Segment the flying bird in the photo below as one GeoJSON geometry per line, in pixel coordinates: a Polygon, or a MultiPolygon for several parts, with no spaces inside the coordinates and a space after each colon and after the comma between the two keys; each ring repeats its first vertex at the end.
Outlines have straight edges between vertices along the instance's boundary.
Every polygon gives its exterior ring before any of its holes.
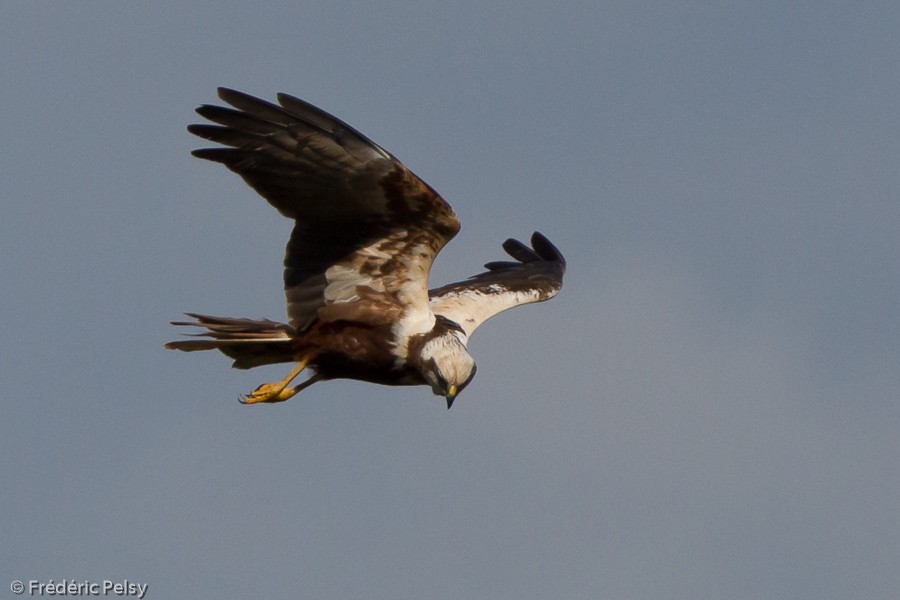
{"type": "Polygon", "coordinates": [[[183,351],[218,350],[234,360],[233,367],[244,369],[274,363],[295,363],[288,375],[276,383],[263,384],[241,399],[246,404],[283,402],[318,381],[344,378],[389,385],[428,385],[449,407],[476,374],[476,363],[467,350],[468,337],[488,318],[514,306],[547,300],[559,293],[566,264],[561,252],[540,233],[534,232],[530,246],[511,238],[501,245],[513,260],[486,263],[486,271],[460,282],[428,290],[428,273],[437,254],[458,232],[461,225],[449,204],[396,158],[344,122],[306,102],[286,94],[277,94],[277,105],[234,90],[219,87],[217,96],[232,108],[203,104],[196,113],[215,124],[188,125],[188,132],[225,147],[195,149],[193,156],[223,164],[241,177],[283,215],[295,221],[283,264],[288,323],[187,313],[193,321],[175,321],[172,325],[204,328],[194,339],[169,342],[165,347],[183,351]],[[290,385],[305,368],[314,373],[305,382],[290,385]]]}

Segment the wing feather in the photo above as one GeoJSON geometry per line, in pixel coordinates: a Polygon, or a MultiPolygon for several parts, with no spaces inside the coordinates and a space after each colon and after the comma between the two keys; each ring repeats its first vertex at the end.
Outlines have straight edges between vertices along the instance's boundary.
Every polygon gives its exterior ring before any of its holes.
{"type": "Polygon", "coordinates": [[[487,271],[460,282],[441,287],[429,292],[432,310],[437,315],[445,317],[459,324],[468,338],[485,321],[496,314],[519,305],[548,300],[559,292],[566,267],[565,259],[559,250],[542,234],[535,232],[531,239],[531,248],[518,240],[510,239],[503,243],[503,248],[515,261],[500,261],[490,262],[485,265],[487,271]]]}
{"type": "Polygon", "coordinates": [[[219,97],[233,108],[201,105],[196,112],[216,125],[189,125],[189,132],[226,147],[194,150],[195,157],[221,163],[237,174],[284,215],[296,221],[286,250],[284,278],[289,324],[301,331],[317,320],[351,319],[379,325],[407,317],[413,322],[434,322],[428,302],[427,277],[435,256],[459,229],[459,222],[450,205],[391,154],[342,121],[304,101],[286,94],[277,94],[277,105],[231,89],[219,88],[219,97]]]}

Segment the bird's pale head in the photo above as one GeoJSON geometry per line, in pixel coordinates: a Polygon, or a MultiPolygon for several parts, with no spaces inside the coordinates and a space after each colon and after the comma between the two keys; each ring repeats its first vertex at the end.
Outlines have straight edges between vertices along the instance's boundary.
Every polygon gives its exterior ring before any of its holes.
{"type": "Polygon", "coordinates": [[[468,352],[463,341],[465,336],[461,332],[454,330],[443,331],[427,340],[422,346],[419,359],[421,374],[432,389],[434,394],[445,397],[449,409],[457,395],[467,386],[474,376],[476,371],[476,365],[474,360],[468,352]]]}

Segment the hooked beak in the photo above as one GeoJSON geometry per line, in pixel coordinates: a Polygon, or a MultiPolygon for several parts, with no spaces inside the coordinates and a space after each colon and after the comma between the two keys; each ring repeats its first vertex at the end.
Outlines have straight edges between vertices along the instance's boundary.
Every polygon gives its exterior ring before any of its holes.
{"type": "Polygon", "coordinates": [[[456,397],[458,390],[456,385],[451,385],[449,388],[445,397],[447,402],[447,408],[450,409],[456,397]]]}

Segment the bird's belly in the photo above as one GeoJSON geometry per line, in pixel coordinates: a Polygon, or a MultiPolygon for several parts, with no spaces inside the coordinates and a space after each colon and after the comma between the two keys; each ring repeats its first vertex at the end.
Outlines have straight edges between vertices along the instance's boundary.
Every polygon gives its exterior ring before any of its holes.
{"type": "Polygon", "coordinates": [[[379,357],[352,355],[332,352],[325,352],[318,355],[313,364],[317,372],[328,379],[351,379],[387,385],[416,385],[426,383],[410,370],[396,366],[393,360],[385,361],[379,357]]]}
{"type": "Polygon", "coordinates": [[[344,378],[388,385],[416,385],[426,383],[417,372],[406,367],[403,361],[398,361],[394,352],[389,330],[373,329],[348,325],[340,328],[322,328],[314,333],[316,350],[316,355],[310,364],[320,374],[328,379],[344,378]]]}

